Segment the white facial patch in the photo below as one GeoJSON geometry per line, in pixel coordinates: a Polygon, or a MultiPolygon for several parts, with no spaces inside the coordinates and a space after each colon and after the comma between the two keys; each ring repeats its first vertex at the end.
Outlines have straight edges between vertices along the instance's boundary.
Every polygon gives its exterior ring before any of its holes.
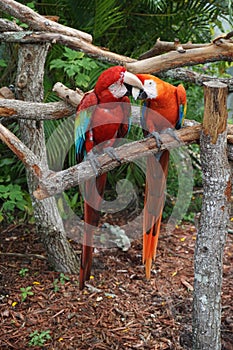
{"type": "Polygon", "coordinates": [[[148,98],[152,99],[157,97],[158,95],[156,82],[154,80],[150,79],[149,80],[145,80],[144,83],[144,90],[146,93],[148,98]]]}
{"type": "Polygon", "coordinates": [[[112,94],[115,98],[120,98],[124,96],[127,92],[127,89],[124,84],[121,84],[120,81],[116,81],[118,82],[114,83],[108,87],[108,89],[112,94]]]}

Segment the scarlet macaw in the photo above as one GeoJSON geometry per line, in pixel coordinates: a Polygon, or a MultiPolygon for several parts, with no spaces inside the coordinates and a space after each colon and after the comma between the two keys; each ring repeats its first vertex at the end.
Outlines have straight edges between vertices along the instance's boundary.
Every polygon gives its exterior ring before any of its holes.
{"type": "MultiPolygon", "coordinates": [[[[129,126],[130,108],[130,101],[128,97],[129,89],[132,93],[132,87],[143,90],[143,86],[141,82],[134,74],[127,72],[125,68],[120,66],[114,66],[104,71],[99,77],[93,91],[85,94],[78,107],[75,123],[75,138],[77,161],[81,162],[85,156],[95,148],[99,151],[107,150],[116,144],[117,138],[122,138],[127,134],[129,126]]],[[[106,173],[93,179],[86,181],[85,185],[84,212],[84,234],[80,270],[80,289],[83,289],[85,281],[89,279],[91,270],[93,249],[93,236],[95,229],[98,225],[100,214],[100,207],[106,182],[107,175],[106,173]]],[[[95,162],[92,167],[96,167],[95,162]]]]}
{"type": "MultiPolygon", "coordinates": [[[[159,132],[166,132],[170,133],[174,128],[179,129],[182,125],[186,112],[187,103],[186,98],[186,92],[182,84],[176,87],[154,76],[147,74],[137,74],[137,77],[142,81],[145,91],[141,93],[141,99],[146,98],[142,109],[141,124],[145,135],[151,134],[155,136],[159,143],[159,132]]],[[[156,253],[164,203],[164,194],[168,170],[169,156],[169,151],[165,150],[155,155],[147,156],[147,163],[145,197],[145,201],[143,223],[143,261],[146,271],[146,278],[150,279],[152,260],[155,260],[156,253]]]]}

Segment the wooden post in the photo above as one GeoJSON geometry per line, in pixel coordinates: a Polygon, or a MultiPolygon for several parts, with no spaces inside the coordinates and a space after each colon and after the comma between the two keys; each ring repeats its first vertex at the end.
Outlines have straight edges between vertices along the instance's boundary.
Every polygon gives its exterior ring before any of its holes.
{"type": "Polygon", "coordinates": [[[200,223],[195,250],[194,283],[193,322],[193,350],[221,350],[220,330],[221,320],[221,297],[222,275],[222,263],[223,253],[226,237],[229,214],[231,190],[231,176],[227,156],[227,141],[226,137],[227,113],[226,104],[227,90],[227,86],[223,83],[211,81],[204,83],[204,91],[205,109],[203,123],[203,129],[200,139],[200,151],[203,175],[203,187],[204,191],[200,223]]]}

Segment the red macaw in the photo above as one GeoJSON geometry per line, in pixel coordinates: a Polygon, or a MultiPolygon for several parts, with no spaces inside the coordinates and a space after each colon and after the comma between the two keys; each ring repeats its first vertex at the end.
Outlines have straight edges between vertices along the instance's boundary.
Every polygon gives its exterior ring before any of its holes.
{"type": "MultiPolygon", "coordinates": [[[[132,87],[143,90],[143,86],[141,82],[134,74],[127,72],[125,68],[120,66],[114,66],[104,71],[99,77],[93,91],[85,94],[78,107],[75,123],[75,138],[77,161],[80,162],[95,148],[99,152],[109,149],[116,144],[117,138],[122,138],[127,134],[129,126],[130,108],[130,101],[128,97],[129,89],[132,93],[132,87]]],[[[107,175],[106,173],[93,179],[86,181],[85,185],[84,212],[84,234],[80,270],[80,289],[84,289],[84,284],[90,277],[92,263],[93,243],[93,236],[95,229],[98,225],[100,214],[100,208],[106,182],[107,175]]],[[[96,169],[96,164],[93,162],[92,167],[96,169]]]]}
{"type": "MultiPolygon", "coordinates": [[[[182,84],[176,87],[154,76],[147,74],[136,74],[143,84],[144,90],[141,94],[141,99],[146,98],[142,109],[141,124],[145,135],[152,134],[159,143],[159,132],[169,132],[175,128],[179,129],[182,125],[186,112],[187,103],[186,98],[186,92],[182,84]]],[[[168,170],[169,156],[169,151],[165,150],[155,155],[147,156],[146,186],[145,189],[145,201],[143,223],[143,263],[145,264],[146,278],[150,279],[152,260],[155,260],[156,253],[164,203],[164,194],[168,170]]]]}

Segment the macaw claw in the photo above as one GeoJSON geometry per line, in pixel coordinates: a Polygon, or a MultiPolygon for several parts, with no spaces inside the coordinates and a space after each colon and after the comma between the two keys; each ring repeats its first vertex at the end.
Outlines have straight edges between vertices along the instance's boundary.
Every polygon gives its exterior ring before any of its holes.
{"type": "Polygon", "coordinates": [[[94,172],[97,178],[98,175],[99,177],[99,172],[100,164],[96,157],[96,155],[93,151],[93,150],[91,151],[87,154],[86,159],[87,160],[89,161],[94,172]]]}
{"type": "Polygon", "coordinates": [[[161,148],[162,142],[160,135],[160,133],[155,131],[153,131],[147,136],[153,136],[155,138],[156,142],[156,144],[159,150],[161,148]]]}
{"type": "Polygon", "coordinates": [[[159,133],[162,134],[167,134],[174,138],[176,141],[180,142],[180,140],[178,136],[176,134],[173,128],[167,128],[163,130],[159,133]]]}
{"type": "Polygon", "coordinates": [[[121,164],[121,160],[116,153],[114,148],[112,147],[107,147],[103,149],[104,152],[108,154],[108,155],[112,160],[116,160],[119,164],[121,164]]]}

